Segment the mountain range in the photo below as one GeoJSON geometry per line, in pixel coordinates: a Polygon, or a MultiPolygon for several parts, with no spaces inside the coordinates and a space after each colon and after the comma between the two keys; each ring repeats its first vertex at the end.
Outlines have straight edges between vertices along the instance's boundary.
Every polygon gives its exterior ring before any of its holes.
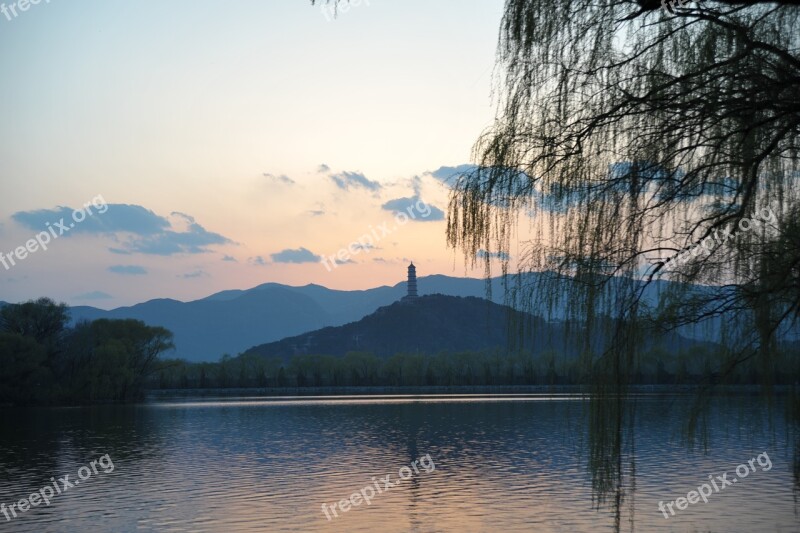
{"type": "MultiPolygon", "coordinates": [[[[366,290],[346,291],[329,289],[318,285],[295,287],[269,282],[248,290],[229,290],[216,293],[202,299],[186,302],[169,299],[156,299],[128,307],[122,307],[108,311],[87,306],[70,307],[72,322],[83,320],[135,318],[151,325],[163,326],[173,332],[176,351],[169,356],[194,361],[217,361],[224,353],[235,355],[251,347],[331,326],[337,326],[356,321],[375,311],[400,299],[406,294],[405,281],[392,286],[383,286],[366,290]]],[[[480,279],[451,277],[436,275],[419,279],[420,295],[439,293],[455,296],[485,297],[486,281],[480,279]]],[[[498,297],[502,294],[498,280],[494,280],[498,297]]]]}
{"type": "MultiPolygon", "coordinates": [[[[266,283],[247,290],[226,290],[198,300],[183,302],[171,299],[156,299],[131,306],[107,310],[86,306],[70,307],[71,322],[84,320],[134,318],[153,326],[162,326],[173,332],[176,350],[168,356],[194,361],[217,361],[224,353],[235,355],[253,347],[328,327],[339,326],[357,321],[381,308],[398,301],[406,294],[406,283],[402,282],[392,286],[383,286],[365,290],[346,291],[329,289],[318,285],[296,287],[273,283],[266,283]]],[[[449,277],[440,274],[418,278],[419,296],[435,294],[463,297],[486,298],[487,281],[483,279],[449,277]]],[[[657,282],[645,288],[644,301],[654,302],[666,282],[657,282]]],[[[490,282],[494,302],[502,300],[504,292],[502,278],[493,278],[490,282]]],[[[562,320],[567,312],[562,306],[539,314],[562,320]]],[[[704,340],[711,339],[712,330],[704,336],[704,340]]],[[[681,331],[684,336],[695,336],[681,331]]]]}

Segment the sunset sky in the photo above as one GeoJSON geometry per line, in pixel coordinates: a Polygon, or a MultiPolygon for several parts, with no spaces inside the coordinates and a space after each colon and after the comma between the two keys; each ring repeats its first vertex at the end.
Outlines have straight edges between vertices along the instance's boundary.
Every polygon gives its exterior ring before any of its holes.
{"type": "Polygon", "coordinates": [[[46,295],[68,303],[110,308],[155,298],[196,299],[223,289],[247,288],[269,281],[301,286],[311,282],[338,289],[362,289],[402,281],[407,261],[413,259],[420,275],[480,276],[480,271],[466,271],[461,253],[446,248],[444,215],[448,196],[446,178],[470,160],[472,145],[495,116],[491,92],[502,0],[473,3],[467,11],[458,0],[365,1],[336,18],[306,0],[172,0],[165,2],[45,0],[14,16],[0,15],[0,174],[0,253],[14,256],[15,265],[0,266],[0,300],[15,302],[46,295]],[[68,227],[73,210],[93,201],[109,209],[91,215],[20,261],[13,251],[64,217],[68,227]],[[368,233],[374,242],[329,270],[320,262],[368,233]],[[418,218],[399,226],[394,213],[416,211],[418,218]]]}

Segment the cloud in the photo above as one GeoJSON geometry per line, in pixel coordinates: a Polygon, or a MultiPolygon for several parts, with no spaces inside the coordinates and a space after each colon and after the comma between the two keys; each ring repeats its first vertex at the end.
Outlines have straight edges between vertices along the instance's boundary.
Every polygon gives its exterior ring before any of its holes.
{"type": "Polygon", "coordinates": [[[419,197],[421,197],[422,179],[418,176],[414,176],[411,180],[412,187],[414,191],[414,196],[419,197]]]}
{"type": "Polygon", "coordinates": [[[125,204],[108,204],[105,212],[101,212],[95,209],[80,222],[74,222],[73,215],[74,210],[70,207],[60,206],[53,209],[46,209],[18,212],[12,215],[12,219],[27,228],[36,231],[43,231],[47,225],[54,225],[62,221],[67,226],[73,225],[62,236],[68,236],[82,233],[103,234],[110,235],[118,233],[130,233],[142,236],[155,235],[170,227],[170,221],[141,206],[125,204]]]}
{"type": "Polygon", "coordinates": [[[73,297],[74,300],[83,301],[103,300],[114,299],[111,295],[102,291],[93,291],[87,293],[81,294],[73,297]]]}
{"type": "Polygon", "coordinates": [[[267,266],[268,262],[261,256],[255,256],[257,257],[252,257],[248,259],[248,263],[249,263],[255,266],[267,266]]]}
{"type": "Polygon", "coordinates": [[[477,169],[477,165],[463,164],[454,167],[450,166],[443,166],[434,171],[427,172],[426,174],[430,175],[445,184],[451,185],[456,181],[459,176],[477,169]]]}
{"type": "Polygon", "coordinates": [[[197,270],[192,272],[183,274],[178,276],[179,277],[185,279],[194,279],[204,277],[209,277],[210,275],[206,272],[202,270],[197,270]]]}
{"type": "Polygon", "coordinates": [[[196,254],[209,252],[205,246],[229,244],[233,242],[220,234],[208,231],[197,223],[191,223],[187,232],[166,231],[160,234],[150,237],[129,240],[126,244],[126,248],[131,252],[144,254],[168,256],[181,253],[196,254]]]}
{"type": "Polygon", "coordinates": [[[229,255],[225,255],[222,259],[222,261],[227,262],[238,262],[235,258],[229,255]]]}
{"type": "Polygon", "coordinates": [[[368,252],[372,250],[379,250],[383,248],[377,247],[370,243],[363,244],[361,243],[355,242],[350,244],[350,247],[355,250],[364,251],[368,252]]]}
{"type": "Polygon", "coordinates": [[[272,254],[271,258],[274,263],[291,263],[296,264],[316,262],[320,260],[321,258],[307,249],[302,247],[298,249],[286,249],[280,252],[272,254]]]}
{"type": "MultiPolygon", "coordinates": [[[[550,188],[544,191],[531,176],[515,169],[500,167],[485,167],[469,164],[454,166],[443,166],[436,170],[424,173],[452,187],[460,175],[472,174],[478,187],[486,189],[494,181],[488,203],[497,207],[508,207],[510,197],[530,196],[532,200],[540,209],[554,213],[566,213],[569,209],[577,207],[584,201],[590,201],[608,192],[628,192],[630,182],[625,178],[634,169],[634,163],[627,161],[621,161],[609,165],[607,186],[599,188],[550,188]],[[508,184],[497,188],[495,177],[502,173],[508,184]]],[[[723,178],[703,189],[699,187],[677,190],[676,186],[682,176],[680,172],[671,173],[656,164],[643,161],[636,161],[636,169],[642,181],[654,185],[654,194],[659,199],[671,198],[680,201],[691,201],[704,195],[719,196],[734,194],[737,189],[735,183],[723,178]]]]}
{"type": "Polygon", "coordinates": [[[78,234],[89,234],[110,237],[120,244],[108,249],[113,253],[127,255],[134,253],[167,256],[182,253],[195,254],[207,252],[206,246],[232,244],[231,240],[219,234],[208,231],[189,215],[177,212],[172,213],[173,218],[178,218],[187,226],[178,231],[169,219],[158,215],[142,206],[125,204],[108,204],[105,213],[95,210],[78,223],[74,221],[72,208],[61,206],[51,209],[18,212],[11,216],[16,222],[33,231],[43,231],[50,225],[63,224],[67,230],[57,230],[65,237],[78,234]]]}
{"type": "Polygon", "coordinates": [[[106,269],[110,272],[122,275],[147,275],[147,270],[141,266],[131,265],[114,265],[116,266],[111,266],[106,269]]]}
{"type": "Polygon", "coordinates": [[[119,248],[111,247],[107,249],[109,252],[120,255],[132,255],[132,252],[128,250],[124,250],[119,248]]]}
{"type": "Polygon", "coordinates": [[[454,167],[443,166],[436,170],[427,173],[450,187],[454,186],[459,177],[466,174],[470,175],[471,185],[479,195],[485,193],[484,201],[489,205],[505,208],[511,206],[511,199],[530,195],[534,195],[543,209],[553,209],[558,207],[550,198],[538,193],[533,187],[535,181],[529,175],[513,168],[498,166],[480,166],[465,164],[454,167]]]}
{"type": "Polygon", "coordinates": [[[510,256],[504,252],[488,252],[480,248],[476,254],[477,259],[484,259],[488,257],[491,259],[509,260],[510,256]]]}
{"type": "Polygon", "coordinates": [[[394,214],[403,213],[411,219],[423,222],[441,221],[445,219],[444,211],[434,206],[427,204],[418,196],[412,197],[399,198],[388,201],[381,206],[384,210],[393,212],[394,214]]]}
{"type": "Polygon", "coordinates": [[[174,210],[171,214],[172,216],[179,217],[183,219],[190,224],[195,223],[195,218],[192,216],[181,212],[175,211],[174,210]]]}
{"type": "Polygon", "coordinates": [[[328,213],[325,204],[322,202],[315,202],[312,207],[314,207],[306,212],[313,217],[322,216],[328,213]]]}
{"type": "Polygon", "coordinates": [[[325,164],[320,164],[317,170],[318,173],[327,173],[331,170],[329,166],[325,164]]]}
{"type": "Polygon", "coordinates": [[[276,176],[272,174],[268,173],[263,173],[264,177],[271,182],[286,185],[294,185],[297,183],[286,175],[276,176]]]}
{"type": "Polygon", "coordinates": [[[340,173],[328,176],[331,178],[338,188],[347,191],[351,188],[362,188],[374,192],[380,191],[382,187],[380,183],[367,179],[363,173],[345,171],[340,173]]]}

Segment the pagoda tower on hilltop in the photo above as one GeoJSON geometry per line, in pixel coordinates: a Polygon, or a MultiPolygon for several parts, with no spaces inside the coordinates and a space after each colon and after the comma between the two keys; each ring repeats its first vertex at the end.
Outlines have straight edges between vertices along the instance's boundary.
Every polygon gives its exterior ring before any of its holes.
{"type": "Polygon", "coordinates": [[[412,261],[408,268],[407,292],[407,296],[403,299],[414,299],[418,298],[417,287],[416,269],[412,261]]]}

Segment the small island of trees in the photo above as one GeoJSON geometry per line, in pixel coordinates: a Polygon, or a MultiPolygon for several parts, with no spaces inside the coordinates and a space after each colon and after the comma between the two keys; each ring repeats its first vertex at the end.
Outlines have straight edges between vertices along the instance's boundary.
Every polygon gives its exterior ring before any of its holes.
{"type": "Polygon", "coordinates": [[[99,403],[136,401],[143,398],[148,377],[160,367],[159,356],[173,347],[172,333],[162,327],[151,327],[138,320],[98,320],[91,322],[81,322],[72,327],[68,326],[69,316],[66,304],[56,304],[52,299],[42,298],[35,301],[4,306],[0,311],[0,404],[30,405],[99,403]]]}

